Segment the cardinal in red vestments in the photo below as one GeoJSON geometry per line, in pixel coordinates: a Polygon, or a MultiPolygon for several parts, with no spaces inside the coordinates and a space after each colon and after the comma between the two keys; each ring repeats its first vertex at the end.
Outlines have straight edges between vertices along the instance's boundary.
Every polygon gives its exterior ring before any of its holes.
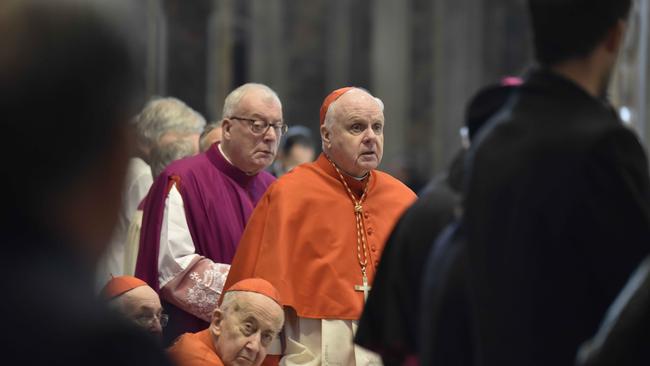
{"type": "Polygon", "coordinates": [[[211,324],[208,328],[197,333],[187,333],[181,336],[175,344],[168,349],[168,353],[178,366],[237,366],[242,365],[259,366],[265,359],[269,346],[281,330],[284,319],[284,315],[280,303],[278,291],[268,282],[261,279],[255,278],[242,280],[231,287],[224,293],[224,299],[220,307],[214,311],[211,324]]]}
{"type": "Polygon", "coordinates": [[[301,165],[282,177],[269,188],[254,211],[242,237],[225,286],[250,277],[261,277],[272,283],[279,290],[286,317],[282,342],[277,342],[267,358],[267,364],[280,361],[284,364],[322,364],[368,365],[381,362],[376,355],[353,345],[352,340],[386,240],[397,219],[416,197],[412,191],[396,179],[376,169],[382,158],[384,138],[383,103],[364,89],[347,87],[335,91],[326,98],[320,110],[321,134],[323,152],[316,162],[301,165]]]}

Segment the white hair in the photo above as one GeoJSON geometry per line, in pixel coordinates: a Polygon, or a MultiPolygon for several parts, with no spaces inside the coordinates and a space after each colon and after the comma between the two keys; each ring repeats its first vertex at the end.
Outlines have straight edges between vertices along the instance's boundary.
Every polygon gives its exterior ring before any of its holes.
{"type": "Polygon", "coordinates": [[[281,102],[276,92],[269,87],[263,84],[257,83],[248,83],[240,86],[229,93],[224,102],[223,110],[222,114],[222,118],[227,118],[232,117],[234,112],[244,95],[250,91],[255,89],[263,91],[268,97],[275,101],[281,106],[281,102]]]}
{"type": "Polygon", "coordinates": [[[201,133],[206,123],[204,117],[177,98],[169,97],[164,98],[154,98],[147,103],[144,108],[136,118],[135,123],[138,139],[148,146],[152,147],[158,143],[160,139],[165,133],[172,132],[176,132],[180,134],[201,133]]]}
{"type": "Polygon", "coordinates": [[[158,176],[169,164],[176,160],[186,157],[194,155],[197,153],[195,145],[188,138],[180,138],[171,142],[160,145],[156,145],[151,149],[150,164],[152,172],[154,178],[158,176]]]}
{"type": "MultiPolygon", "coordinates": [[[[341,97],[330,104],[327,110],[325,115],[324,122],[325,127],[329,129],[332,125],[335,119],[336,111],[336,107],[341,97]]],[[[384,104],[382,100],[372,95],[368,90],[359,87],[355,87],[347,92],[358,90],[364,92],[370,96],[376,101],[382,112],[384,111],[384,104]]]]}

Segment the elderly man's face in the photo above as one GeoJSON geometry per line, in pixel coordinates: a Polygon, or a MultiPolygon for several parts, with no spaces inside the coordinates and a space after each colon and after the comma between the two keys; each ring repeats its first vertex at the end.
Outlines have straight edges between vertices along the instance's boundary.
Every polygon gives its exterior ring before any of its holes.
{"type": "Polygon", "coordinates": [[[377,101],[370,95],[360,90],[351,90],[340,97],[336,103],[334,120],[331,126],[321,126],[321,133],[325,146],[326,151],[337,166],[348,174],[357,177],[363,176],[371,170],[377,168],[381,161],[383,153],[384,134],[383,136],[384,118],[382,109],[377,101]]]}
{"type": "Polygon", "coordinates": [[[284,314],[281,306],[271,299],[261,294],[247,292],[237,294],[238,298],[224,312],[216,310],[210,327],[212,332],[216,351],[225,366],[258,366],[264,361],[271,343],[281,330],[284,319],[284,314]]]}
{"type": "Polygon", "coordinates": [[[146,331],[158,338],[162,337],[162,327],[161,323],[162,309],[158,294],[148,286],[141,286],[133,289],[122,295],[122,304],[121,309],[123,314],[126,318],[131,320],[146,331]]]}
{"type": "Polygon", "coordinates": [[[227,154],[232,163],[241,170],[249,174],[254,174],[266,168],[274,161],[277,151],[280,136],[278,131],[272,127],[260,134],[253,132],[251,125],[254,121],[262,121],[267,123],[276,124],[282,122],[282,110],[280,104],[266,92],[259,90],[250,90],[244,95],[235,109],[233,115],[223,120],[223,139],[224,147],[227,147],[227,154]]]}

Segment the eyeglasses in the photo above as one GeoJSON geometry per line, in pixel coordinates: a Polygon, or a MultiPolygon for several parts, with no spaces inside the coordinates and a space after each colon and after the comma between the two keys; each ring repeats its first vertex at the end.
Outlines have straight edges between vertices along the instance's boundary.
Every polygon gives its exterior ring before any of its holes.
{"type": "Polygon", "coordinates": [[[256,135],[265,135],[272,126],[278,136],[286,133],[288,129],[288,125],[280,121],[274,123],[270,123],[263,120],[253,119],[231,116],[230,119],[238,120],[247,122],[252,133],[256,135]]]}
{"type": "Polygon", "coordinates": [[[160,323],[161,327],[165,327],[168,323],[169,319],[169,315],[162,313],[164,314],[157,315],[153,314],[141,315],[136,317],[135,320],[138,324],[144,327],[150,326],[154,321],[158,320],[160,323]]]}

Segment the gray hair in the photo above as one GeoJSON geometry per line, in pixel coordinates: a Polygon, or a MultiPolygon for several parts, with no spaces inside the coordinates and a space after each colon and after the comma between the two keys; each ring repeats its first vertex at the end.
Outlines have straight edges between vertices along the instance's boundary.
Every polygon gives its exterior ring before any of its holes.
{"type": "Polygon", "coordinates": [[[232,117],[234,112],[244,95],[251,90],[256,89],[264,91],[267,96],[278,103],[281,107],[281,102],[276,92],[269,87],[263,84],[257,83],[248,83],[240,86],[229,93],[225,100],[222,114],[222,118],[232,117]]]}
{"type": "Polygon", "coordinates": [[[222,125],[223,120],[219,120],[217,121],[209,122],[206,126],[202,133],[201,132],[199,143],[199,149],[200,151],[204,151],[208,149],[209,148],[208,144],[208,140],[206,140],[207,137],[209,133],[216,129],[221,127],[222,125]]]}
{"type": "MultiPolygon", "coordinates": [[[[328,106],[324,120],[324,126],[330,129],[334,121],[334,117],[336,114],[336,107],[338,103],[340,98],[335,101],[328,106]]],[[[384,109],[384,104],[381,99],[374,96],[367,90],[359,87],[355,87],[355,88],[349,91],[355,90],[359,90],[366,93],[372,97],[376,101],[380,108],[383,113],[384,109]]]]}
{"type": "Polygon", "coordinates": [[[206,125],[202,133],[201,134],[200,138],[204,138],[207,135],[213,130],[222,126],[222,124],[223,120],[219,120],[217,121],[212,121],[206,124],[206,125]]]}
{"type": "Polygon", "coordinates": [[[156,144],[151,151],[151,159],[150,164],[152,172],[154,178],[158,176],[169,164],[176,160],[186,157],[195,155],[197,153],[195,145],[188,139],[179,138],[174,141],[160,145],[156,144]]]}
{"type": "Polygon", "coordinates": [[[160,139],[165,133],[172,132],[176,132],[182,134],[201,133],[206,123],[204,117],[177,98],[169,97],[164,98],[155,98],[149,101],[141,112],[135,119],[135,123],[138,140],[151,147],[157,144],[160,139]]]}

